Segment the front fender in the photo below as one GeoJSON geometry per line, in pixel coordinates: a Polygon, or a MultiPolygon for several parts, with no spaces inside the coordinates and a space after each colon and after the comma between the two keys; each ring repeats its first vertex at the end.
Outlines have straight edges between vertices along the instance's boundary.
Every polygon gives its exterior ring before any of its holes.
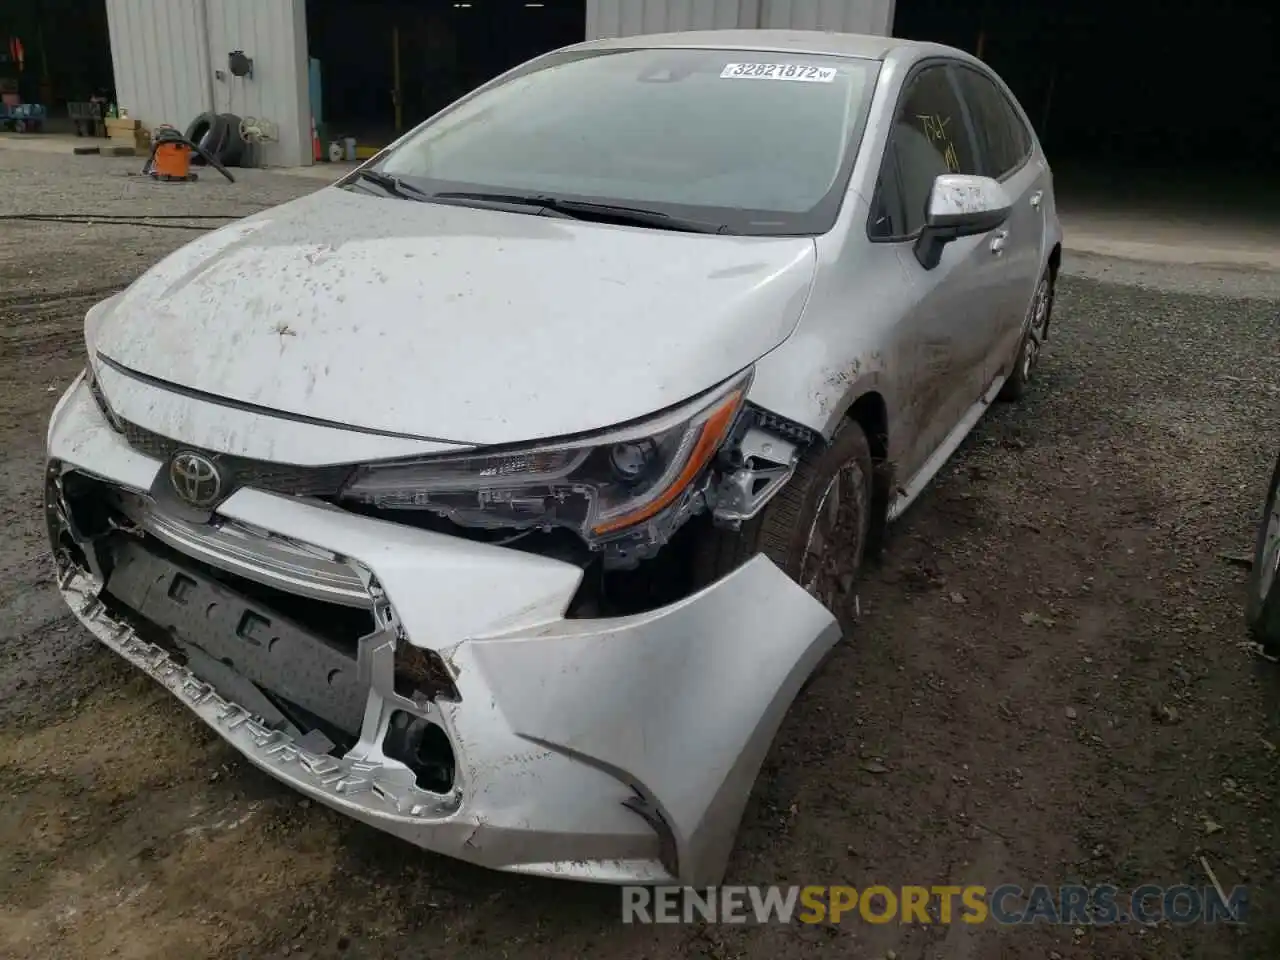
{"type": "Polygon", "coordinates": [[[758,363],[749,396],[751,402],[777,415],[804,425],[830,438],[857,398],[871,392],[880,393],[891,419],[895,405],[883,352],[868,342],[863,350],[850,352],[847,360],[833,358],[830,341],[816,333],[809,334],[802,329],[758,363]]]}

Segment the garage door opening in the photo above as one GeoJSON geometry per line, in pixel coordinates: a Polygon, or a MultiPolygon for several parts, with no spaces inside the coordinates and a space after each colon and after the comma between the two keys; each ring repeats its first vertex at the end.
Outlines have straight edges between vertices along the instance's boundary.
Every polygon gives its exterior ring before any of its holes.
{"type": "Polygon", "coordinates": [[[0,3],[0,97],[5,105],[36,104],[44,106],[49,117],[40,127],[47,132],[69,132],[75,128],[69,117],[72,104],[83,104],[97,97],[102,112],[114,98],[112,61],[105,0],[30,0],[24,3],[0,3]]]}
{"type": "Polygon", "coordinates": [[[494,76],[540,53],[585,39],[585,0],[382,0],[306,0],[309,54],[320,61],[323,118],[328,136],[354,135],[362,144],[381,145],[494,76]]]}
{"type": "Polygon", "coordinates": [[[1026,109],[1053,164],[1063,218],[1079,215],[1118,230],[1137,216],[1153,231],[1172,225],[1233,234],[1241,242],[1280,243],[1280,127],[1271,119],[1280,114],[1280,65],[1273,54],[1280,21],[1274,7],[1247,0],[1187,0],[1173,4],[1149,0],[1081,0],[1026,3],[1021,0],[897,0],[894,33],[899,37],[940,41],[979,55],[1007,81],[1026,109]]]}

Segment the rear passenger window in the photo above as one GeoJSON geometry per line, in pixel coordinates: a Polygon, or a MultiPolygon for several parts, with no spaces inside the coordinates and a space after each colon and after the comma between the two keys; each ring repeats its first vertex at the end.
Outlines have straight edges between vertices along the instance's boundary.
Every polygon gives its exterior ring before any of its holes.
{"type": "Polygon", "coordinates": [[[1004,93],[988,78],[972,69],[962,68],[957,70],[957,76],[973,121],[983,174],[999,179],[1019,168],[1031,153],[1031,138],[1022,121],[1004,93]]]}
{"type": "Polygon", "coordinates": [[[873,238],[907,237],[916,233],[923,227],[934,180],[938,175],[950,173],[979,173],[973,147],[965,125],[960,103],[945,65],[927,67],[913,78],[902,99],[882,167],[877,208],[873,210],[870,233],[873,238]],[[890,177],[896,178],[891,185],[897,189],[886,189],[890,177]]]}

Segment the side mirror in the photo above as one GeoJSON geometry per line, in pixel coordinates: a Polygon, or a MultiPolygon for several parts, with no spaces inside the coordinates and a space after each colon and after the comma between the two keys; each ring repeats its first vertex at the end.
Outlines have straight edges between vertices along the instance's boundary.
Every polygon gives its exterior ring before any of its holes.
{"type": "Polygon", "coordinates": [[[936,177],[930,195],[925,224],[915,245],[915,255],[923,268],[932,269],[938,265],[945,245],[959,238],[987,233],[1005,223],[1011,211],[1012,202],[1003,186],[991,177],[960,174],[944,174],[936,177]]]}

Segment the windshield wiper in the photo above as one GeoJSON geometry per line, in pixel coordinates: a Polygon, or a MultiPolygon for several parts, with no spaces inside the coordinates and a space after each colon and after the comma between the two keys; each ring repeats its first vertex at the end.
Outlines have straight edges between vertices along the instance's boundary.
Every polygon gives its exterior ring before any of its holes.
{"type": "Polygon", "coordinates": [[[548,198],[552,208],[586,219],[598,218],[621,223],[700,233],[726,233],[727,225],[673,215],[655,209],[564,199],[548,198]]]}
{"type": "Polygon", "coordinates": [[[451,200],[470,200],[500,204],[537,207],[576,219],[655,227],[675,231],[702,233],[726,233],[727,225],[677,216],[654,209],[559,198],[548,195],[532,195],[463,191],[446,191],[428,195],[430,199],[451,200]]]}
{"type": "Polygon", "coordinates": [[[366,180],[377,185],[389,193],[400,198],[424,202],[430,198],[430,194],[410,184],[398,177],[380,171],[363,169],[356,172],[357,179],[366,180]]]}

